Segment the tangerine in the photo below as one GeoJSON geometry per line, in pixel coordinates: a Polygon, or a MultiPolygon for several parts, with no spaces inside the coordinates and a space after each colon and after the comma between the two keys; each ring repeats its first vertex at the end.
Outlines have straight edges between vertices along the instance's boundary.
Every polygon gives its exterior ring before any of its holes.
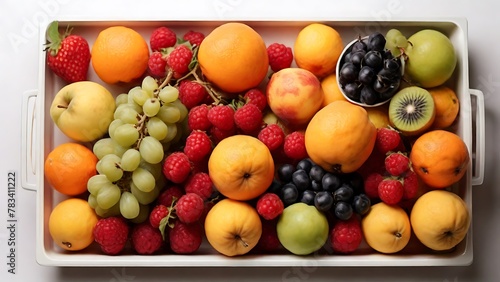
{"type": "Polygon", "coordinates": [[[87,183],[89,178],[97,174],[96,167],[98,159],[90,149],[78,143],[69,142],[56,146],[47,156],[44,166],[44,174],[49,184],[57,191],[68,196],[75,196],[83,193],[87,191],[87,183]]]}
{"type": "Polygon", "coordinates": [[[323,107],[329,104],[334,101],[338,100],[342,100],[347,101],[347,100],[343,95],[337,83],[337,78],[335,73],[333,73],[321,79],[321,87],[323,91],[324,95],[322,106],[323,107]]]}
{"type": "Polygon", "coordinates": [[[207,35],[200,45],[198,52],[198,61],[201,70],[206,79],[222,90],[229,94],[242,92],[258,86],[266,76],[269,68],[269,63],[266,45],[261,35],[248,25],[241,23],[231,22],[220,25],[207,35]]]}
{"type": "Polygon", "coordinates": [[[91,59],[94,70],[101,80],[107,83],[112,84],[122,82],[127,83],[142,76],[147,71],[149,56],[149,48],[145,39],[136,31],[130,28],[123,26],[112,26],[101,31],[98,35],[93,45],[91,52],[91,59]]]}
{"type": "Polygon", "coordinates": [[[452,125],[456,118],[459,112],[459,100],[455,92],[451,88],[444,86],[434,87],[436,88],[427,89],[433,98],[435,106],[436,114],[434,121],[431,127],[435,129],[444,129],[452,125]]]}

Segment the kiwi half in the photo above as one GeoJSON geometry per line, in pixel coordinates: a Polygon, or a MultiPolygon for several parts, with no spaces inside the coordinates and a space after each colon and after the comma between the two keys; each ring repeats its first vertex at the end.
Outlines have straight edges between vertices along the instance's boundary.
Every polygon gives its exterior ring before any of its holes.
{"type": "Polygon", "coordinates": [[[409,136],[419,135],[428,129],[432,124],[435,118],[435,108],[434,101],[431,94],[426,89],[415,86],[411,86],[402,89],[392,97],[389,106],[389,120],[392,126],[399,130],[403,134],[409,136]]]}

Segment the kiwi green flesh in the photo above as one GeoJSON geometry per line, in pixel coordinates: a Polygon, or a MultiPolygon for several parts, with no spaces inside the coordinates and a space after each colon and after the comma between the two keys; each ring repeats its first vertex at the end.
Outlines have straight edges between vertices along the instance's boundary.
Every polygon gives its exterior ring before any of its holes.
{"type": "Polygon", "coordinates": [[[389,107],[389,119],[392,125],[406,135],[413,135],[418,134],[431,126],[435,113],[434,102],[431,94],[426,90],[422,88],[414,86],[410,86],[401,90],[391,99],[389,107]]]}

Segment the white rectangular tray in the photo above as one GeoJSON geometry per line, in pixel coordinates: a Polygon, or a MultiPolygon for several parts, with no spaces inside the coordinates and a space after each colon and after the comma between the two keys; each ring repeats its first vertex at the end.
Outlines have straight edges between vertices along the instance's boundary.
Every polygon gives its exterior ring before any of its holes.
{"type": "MultiPolygon", "coordinates": [[[[102,266],[221,267],[225,266],[238,267],[251,266],[270,267],[319,266],[323,267],[344,266],[445,266],[470,265],[473,259],[472,236],[472,227],[465,238],[453,251],[446,253],[434,253],[422,247],[413,236],[408,246],[400,253],[387,255],[375,252],[363,242],[358,251],[350,255],[336,255],[326,249],[309,256],[297,256],[287,253],[259,255],[248,255],[231,258],[218,254],[205,241],[198,252],[192,255],[165,254],[148,256],[135,255],[130,251],[118,256],[109,256],[102,254],[96,246],[74,253],[65,252],[55,246],[48,231],[47,224],[51,210],[63,197],[52,189],[44,178],[44,160],[48,153],[58,144],[69,141],[54,125],[49,116],[49,107],[54,96],[65,84],[46,67],[43,45],[46,41],[46,33],[47,23],[40,26],[39,88],[23,94],[22,186],[27,189],[36,191],[36,259],[39,264],[50,266],[102,266]]],[[[397,28],[407,35],[424,28],[437,29],[449,36],[455,47],[458,57],[458,65],[448,85],[455,90],[459,98],[461,107],[455,131],[467,144],[473,160],[464,178],[451,189],[464,199],[468,207],[472,212],[472,186],[482,184],[484,172],[484,104],[482,91],[469,89],[468,51],[467,42],[467,23],[465,19],[418,19],[414,20],[408,19],[383,22],[372,22],[362,19],[353,19],[332,20],[290,21],[278,20],[240,21],[249,24],[261,34],[268,45],[274,42],[280,42],[292,47],[296,36],[302,27],[312,22],[321,22],[332,26],[342,35],[345,44],[360,35],[366,35],[377,30],[384,33],[391,28],[397,28]]],[[[190,29],[198,30],[207,34],[223,21],[198,21],[194,20],[178,21],[128,21],[124,22],[108,21],[72,21],[60,20],[60,26],[70,25],[75,28],[73,32],[84,36],[91,46],[99,31],[111,25],[123,25],[133,28],[143,34],[147,41],[152,29],[159,26],[168,26],[180,34],[190,29]]],[[[123,90],[118,86],[106,85],[115,96],[128,88],[123,90]]],[[[90,67],[89,79],[102,83],[90,67]]]]}

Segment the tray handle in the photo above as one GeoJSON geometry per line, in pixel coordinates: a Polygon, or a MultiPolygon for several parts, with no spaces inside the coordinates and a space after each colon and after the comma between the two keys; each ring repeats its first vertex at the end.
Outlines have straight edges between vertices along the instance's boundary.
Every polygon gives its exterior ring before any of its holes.
{"type": "Polygon", "coordinates": [[[472,185],[475,186],[482,185],[484,180],[485,150],[485,118],[484,99],[484,95],[481,90],[473,89],[469,89],[470,94],[475,97],[475,107],[475,118],[472,119],[475,120],[475,136],[473,136],[474,141],[473,144],[474,144],[472,153],[473,155],[474,167],[473,174],[471,180],[472,185]]]}
{"type": "Polygon", "coordinates": [[[29,90],[24,92],[22,98],[23,98],[22,105],[22,115],[21,119],[22,125],[21,148],[21,185],[24,189],[29,190],[36,191],[36,181],[32,182],[36,175],[36,154],[33,149],[35,143],[36,133],[35,135],[36,105],[38,90],[34,89],[35,90],[29,90]],[[33,104],[29,102],[33,100],[33,104]]]}

